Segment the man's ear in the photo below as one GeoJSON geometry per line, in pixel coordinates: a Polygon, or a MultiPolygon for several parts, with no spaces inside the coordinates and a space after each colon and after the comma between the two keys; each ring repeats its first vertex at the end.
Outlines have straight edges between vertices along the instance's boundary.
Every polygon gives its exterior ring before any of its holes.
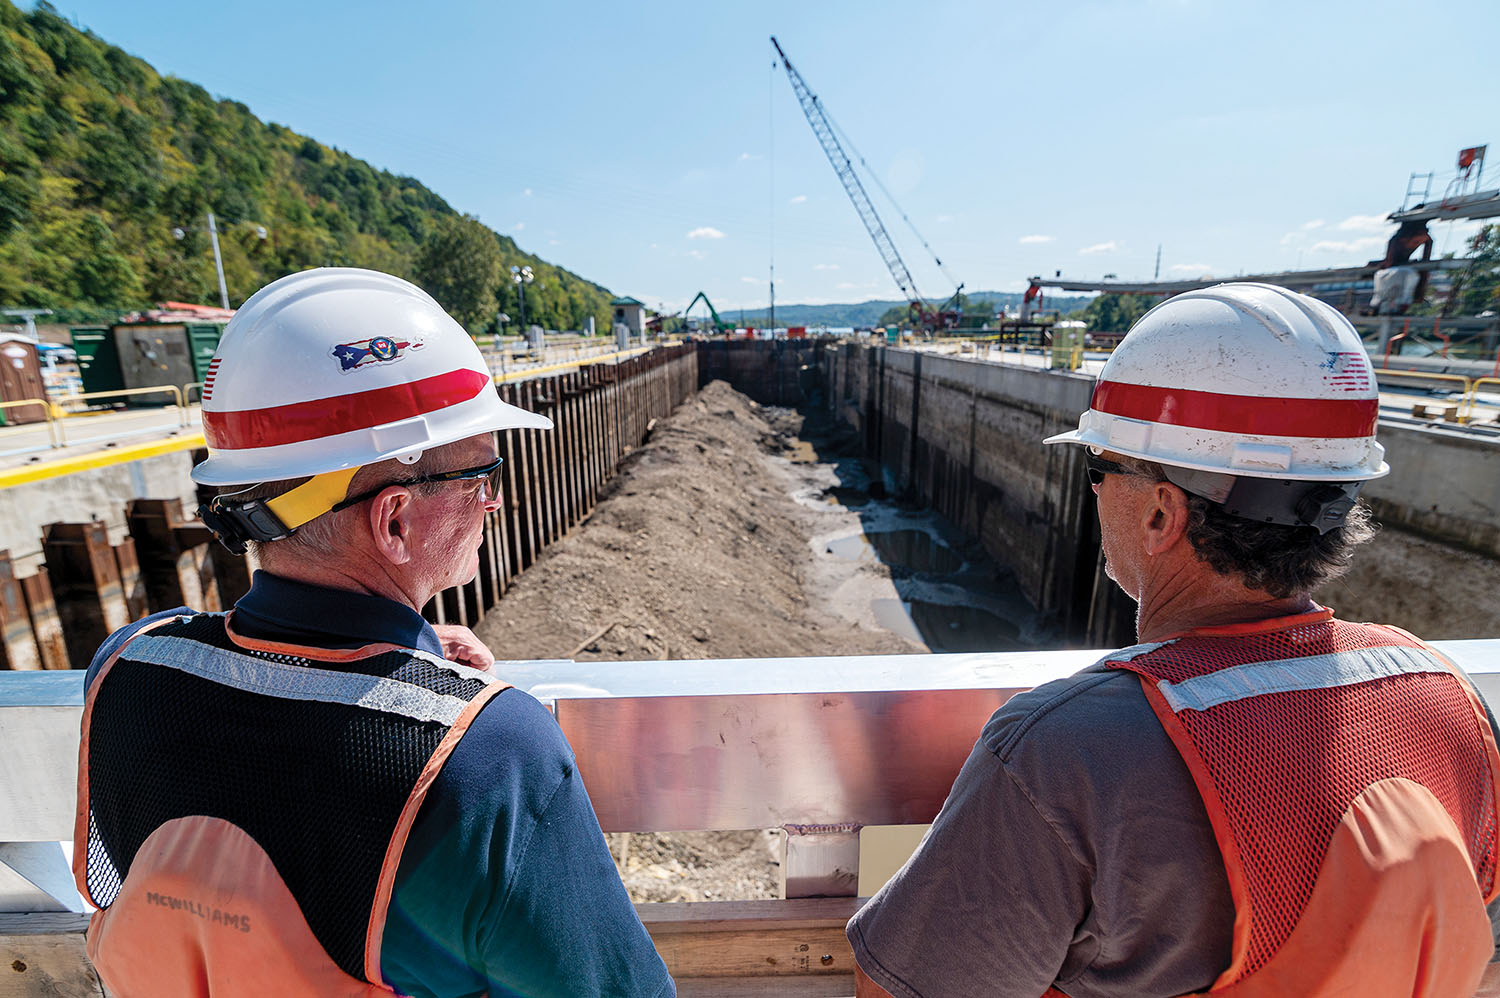
{"type": "Polygon", "coordinates": [[[368,522],[375,551],[392,564],[400,565],[409,562],[413,555],[412,545],[414,524],[412,517],[412,494],[409,488],[399,485],[394,485],[380,492],[371,502],[368,522]]]}
{"type": "Polygon", "coordinates": [[[1151,556],[1163,554],[1185,538],[1189,516],[1188,496],[1181,488],[1169,482],[1157,482],[1151,496],[1152,502],[1148,503],[1143,513],[1143,536],[1145,553],[1151,556]]]}

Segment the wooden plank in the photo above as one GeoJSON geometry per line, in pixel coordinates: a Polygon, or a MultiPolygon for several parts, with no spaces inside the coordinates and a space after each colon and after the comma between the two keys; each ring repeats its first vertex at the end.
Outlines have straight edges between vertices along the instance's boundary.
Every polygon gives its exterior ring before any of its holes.
{"type": "MultiPolygon", "coordinates": [[[[768,994],[767,981],[763,978],[680,978],[674,978],[679,998],[763,998],[768,994]]],[[[853,998],[855,991],[855,978],[851,975],[793,976],[775,978],[774,995],[778,998],[853,998]]]]}
{"type": "Polygon", "coordinates": [[[86,956],[84,931],[88,916],[67,913],[49,914],[0,915],[0,998],[103,998],[104,991],[86,956]]]}
{"type": "Polygon", "coordinates": [[[852,951],[844,934],[844,926],[863,901],[855,898],[637,904],[636,909],[670,972],[677,979],[817,977],[849,978],[855,972],[852,951]]]}

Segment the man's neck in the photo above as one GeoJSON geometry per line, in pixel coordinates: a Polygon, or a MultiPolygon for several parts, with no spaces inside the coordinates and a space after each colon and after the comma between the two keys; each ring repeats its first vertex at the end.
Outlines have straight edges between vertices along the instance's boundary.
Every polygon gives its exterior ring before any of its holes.
{"type": "Polygon", "coordinates": [[[273,574],[289,580],[324,588],[382,597],[407,606],[420,613],[426,602],[417,603],[413,594],[407,592],[400,582],[375,564],[353,561],[321,562],[294,552],[281,552],[268,558],[262,555],[259,567],[273,574]]]}
{"type": "Polygon", "coordinates": [[[1255,622],[1312,611],[1316,605],[1307,594],[1281,598],[1246,586],[1236,578],[1221,575],[1195,559],[1192,564],[1179,566],[1147,581],[1138,605],[1137,640],[1143,642],[1159,641],[1196,628],[1255,622]]]}

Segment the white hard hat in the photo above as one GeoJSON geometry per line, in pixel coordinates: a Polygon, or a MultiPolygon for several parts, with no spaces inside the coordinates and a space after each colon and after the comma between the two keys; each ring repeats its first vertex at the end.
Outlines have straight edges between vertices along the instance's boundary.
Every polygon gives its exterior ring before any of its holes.
{"type": "MultiPolygon", "coordinates": [[[[1375,440],[1379,388],[1358,332],[1342,314],[1317,299],[1263,283],[1233,283],[1185,293],[1160,303],[1140,318],[1107,361],[1077,430],[1050,437],[1044,443],[1076,443],[1222,479],[1228,476],[1296,482],[1357,483],[1388,474],[1383,447],[1375,440]]],[[[1188,489],[1212,494],[1222,489],[1188,489]]]]}
{"type": "Polygon", "coordinates": [[[420,288],[394,276],[362,269],[326,268],[286,276],[261,289],[240,308],[225,329],[204,381],[202,417],[210,457],[192,470],[194,481],[210,485],[250,484],[348,470],[390,459],[414,463],[424,451],[486,432],[512,428],[551,429],[550,419],[502,402],[481,353],[468,333],[420,288]]]}

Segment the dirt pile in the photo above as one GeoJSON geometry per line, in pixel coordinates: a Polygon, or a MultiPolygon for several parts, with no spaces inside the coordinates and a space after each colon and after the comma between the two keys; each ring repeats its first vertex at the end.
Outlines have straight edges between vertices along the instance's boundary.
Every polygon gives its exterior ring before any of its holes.
{"type": "Polygon", "coordinates": [[[775,455],[790,450],[801,419],[793,412],[759,406],[720,382],[713,382],[654,428],[646,443],[627,458],[590,518],[528,569],[483,620],[478,632],[499,657],[517,659],[633,660],[899,653],[923,650],[897,636],[832,615],[807,587],[817,584],[809,540],[819,525],[817,515],[792,499],[793,481],[775,455]]]}
{"type": "MultiPolygon", "coordinates": [[[[802,417],[791,411],[760,406],[717,381],[655,426],[645,444],[628,456],[589,519],[524,572],[476,630],[498,657],[514,659],[636,660],[917,653],[927,649],[840,611],[830,589],[853,574],[890,578],[879,564],[830,569],[816,565],[811,539],[827,526],[827,516],[792,497],[811,486],[797,471],[810,459],[797,439],[802,417]]],[[[732,832],[610,834],[609,844],[629,893],[637,902],[779,897],[780,832],[773,829],[732,832]]]]}

